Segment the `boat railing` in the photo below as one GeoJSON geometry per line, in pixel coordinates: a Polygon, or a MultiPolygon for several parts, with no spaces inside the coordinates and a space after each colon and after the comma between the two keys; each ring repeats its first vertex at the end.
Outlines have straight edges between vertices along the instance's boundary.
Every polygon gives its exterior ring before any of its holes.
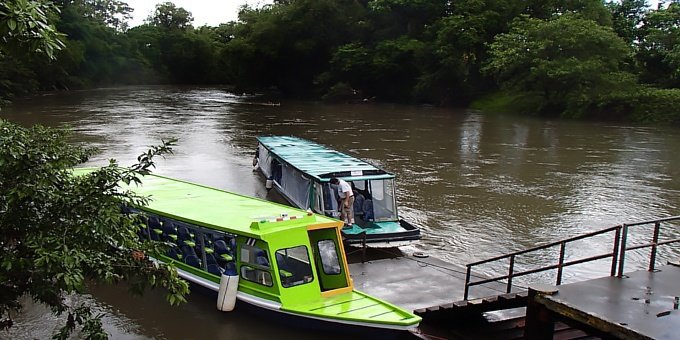
{"type": "Polygon", "coordinates": [[[527,249],[506,254],[475,262],[466,265],[467,268],[463,300],[468,300],[470,287],[493,282],[505,281],[506,293],[511,293],[514,279],[519,277],[553,270],[557,270],[555,285],[562,285],[563,272],[564,268],[611,257],[611,265],[609,275],[623,277],[625,262],[626,252],[646,248],[651,248],[649,257],[648,270],[654,272],[657,255],[657,247],[680,242],[680,238],[672,238],[664,240],[658,240],[662,223],[680,220],[680,215],[666,218],[623,224],[569,238],[527,249]],[[564,260],[568,245],[576,241],[592,238],[601,235],[611,235],[611,251],[591,256],[574,259],[564,260]],[[525,255],[556,247],[559,247],[558,263],[521,271],[516,270],[516,258],[521,255],[525,255]],[[501,263],[501,261],[507,262],[507,274],[475,281],[471,281],[473,268],[494,263],[501,263]],[[631,228],[654,224],[651,242],[629,245],[629,233],[631,228]]]}

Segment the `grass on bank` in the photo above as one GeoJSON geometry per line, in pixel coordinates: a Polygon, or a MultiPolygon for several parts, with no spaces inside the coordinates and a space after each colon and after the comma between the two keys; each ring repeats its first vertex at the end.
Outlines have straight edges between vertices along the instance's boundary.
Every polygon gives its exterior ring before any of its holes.
{"type": "Polygon", "coordinates": [[[645,86],[639,86],[631,91],[614,91],[596,96],[580,109],[579,113],[569,112],[551,112],[547,110],[541,97],[536,95],[514,93],[506,91],[499,91],[491,93],[477,99],[470,104],[470,108],[484,112],[526,115],[559,116],[566,118],[573,118],[628,121],[649,124],[656,124],[671,125],[680,127],[680,89],[662,89],[645,86]]]}

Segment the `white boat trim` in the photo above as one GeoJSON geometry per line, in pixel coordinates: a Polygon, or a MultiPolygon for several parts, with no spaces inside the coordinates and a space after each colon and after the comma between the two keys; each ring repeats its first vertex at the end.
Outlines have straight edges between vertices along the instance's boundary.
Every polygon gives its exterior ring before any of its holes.
{"type": "MultiPolygon", "coordinates": [[[[365,246],[372,248],[392,248],[412,245],[416,240],[405,240],[403,241],[395,241],[373,242],[367,242],[365,246]]],[[[356,242],[348,242],[347,244],[352,247],[362,247],[361,241],[356,242]]]]}

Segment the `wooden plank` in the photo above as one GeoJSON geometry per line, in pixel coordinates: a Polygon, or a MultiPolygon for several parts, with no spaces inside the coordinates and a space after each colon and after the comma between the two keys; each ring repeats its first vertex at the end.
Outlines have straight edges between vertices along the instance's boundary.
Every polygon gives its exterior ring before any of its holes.
{"type": "Polygon", "coordinates": [[[440,305],[440,308],[443,309],[452,309],[454,305],[454,303],[448,303],[446,304],[440,305]]]}
{"type": "Polygon", "coordinates": [[[507,293],[505,294],[499,295],[498,298],[500,300],[513,300],[517,298],[517,293],[507,293]]]}
{"type": "Polygon", "coordinates": [[[486,297],[482,299],[483,303],[493,303],[498,301],[499,300],[498,296],[489,296],[491,297],[486,297]]]}
{"type": "Polygon", "coordinates": [[[427,312],[435,312],[439,310],[441,308],[438,306],[432,306],[427,308],[426,307],[427,312]]]}
{"type": "Polygon", "coordinates": [[[475,299],[473,300],[468,300],[468,305],[474,305],[474,306],[483,304],[483,299],[475,299]]]}
{"type": "Polygon", "coordinates": [[[469,305],[468,301],[464,300],[459,300],[461,301],[457,301],[453,302],[453,305],[457,308],[463,308],[468,306],[469,305]]]}

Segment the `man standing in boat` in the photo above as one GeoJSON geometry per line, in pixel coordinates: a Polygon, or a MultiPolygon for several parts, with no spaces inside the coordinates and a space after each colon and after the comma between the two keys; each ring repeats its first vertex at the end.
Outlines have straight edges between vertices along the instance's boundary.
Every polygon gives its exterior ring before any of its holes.
{"type": "Polygon", "coordinates": [[[351,226],[354,222],[353,210],[354,198],[353,192],[350,184],[343,180],[334,177],[330,179],[330,184],[336,186],[338,194],[340,198],[341,218],[347,225],[351,226]]]}

